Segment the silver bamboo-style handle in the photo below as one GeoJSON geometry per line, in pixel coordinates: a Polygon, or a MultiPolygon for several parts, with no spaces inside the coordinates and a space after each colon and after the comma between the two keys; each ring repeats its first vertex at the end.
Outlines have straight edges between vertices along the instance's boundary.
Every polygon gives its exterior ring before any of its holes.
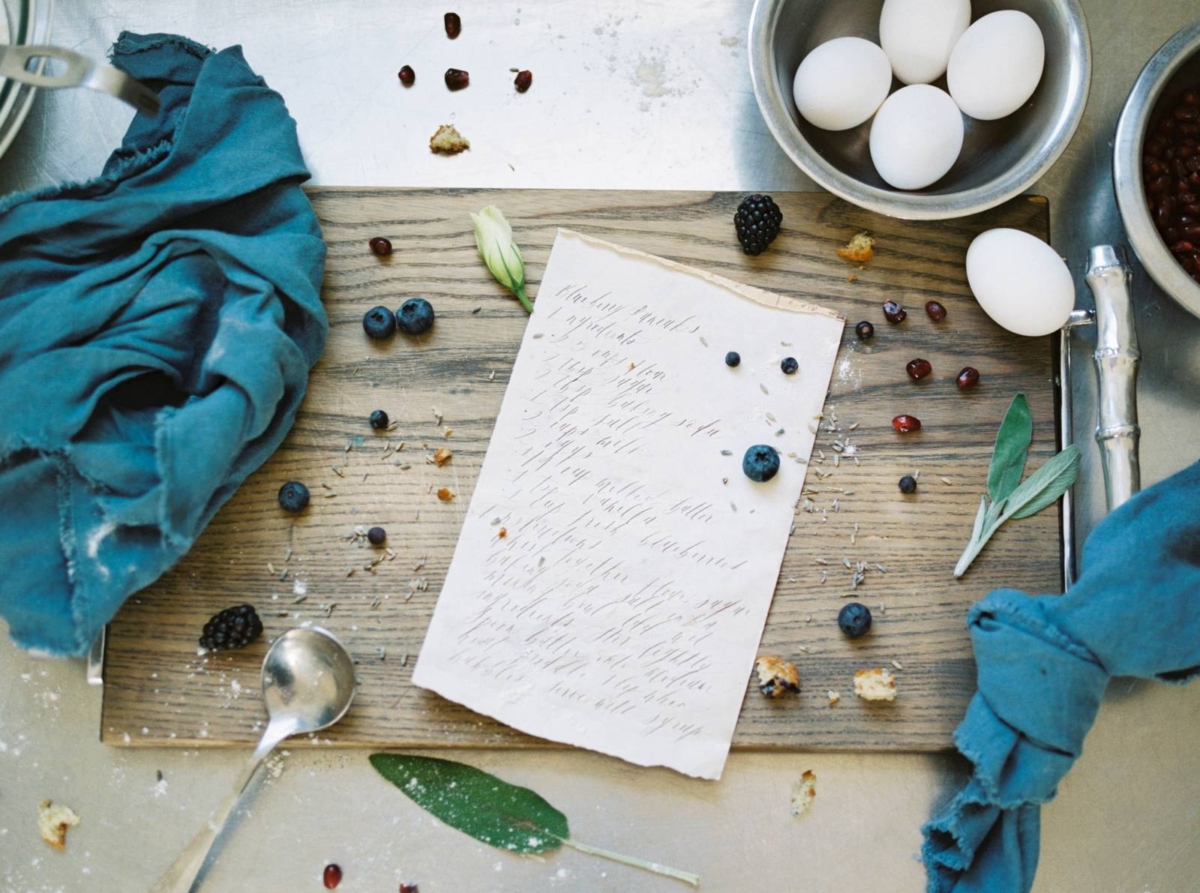
{"type": "Polygon", "coordinates": [[[1098,423],[1095,436],[1101,451],[1108,507],[1111,512],[1140,490],[1140,469],[1138,457],[1139,428],[1136,401],[1136,384],[1140,357],[1129,286],[1130,271],[1119,249],[1112,246],[1096,246],[1090,250],[1086,280],[1093,293],[1096,310],[1097,342],[1094,358],[1098,379],[1098,423]]]}

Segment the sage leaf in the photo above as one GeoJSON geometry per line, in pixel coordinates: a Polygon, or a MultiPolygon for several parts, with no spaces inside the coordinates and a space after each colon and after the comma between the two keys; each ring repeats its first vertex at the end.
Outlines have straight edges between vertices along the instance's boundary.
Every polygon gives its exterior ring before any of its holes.
{"type": "Polygon", "coordinates": [[[679,880],[698,887],[701,879],[696,874],[615,853],[571,839],[566,816],[534,791],[507,783],[497,777],[462,763],[442,759],[401,754],[375,753],[368,758],[376,771],[416,803],[446,824],[484,843],[513,853],[536,854],[567,846],[582,852],[679,880]]]}
{"type": "Polygon", "coordinates": [[[1072,444],[1046,462],[1022,483],[1020,479],[1032,439],[1032,422],[1026,398],[1019,392],[1013,399],[998,433],[988,479],[988,496],[982,497],[970,538],[954,569],[954,577],[961,577],[997,530],[1010,518],[1020,519],[1031,516],[1053,504],[1071,487],[1077,477],[1081,456],[1079,448],[1072,444]]]}
{"type": "Polygon", "coordinates": [[[1017,393],[1011,402],[997,434],[987,482],[988,494],[994,504],[1002,502],[1017,488],[1020,483],[1033,433],[1033,424],[1027,400],[1023,393],[1017,393]]]}
{"type": "Polygon", "coordinates": [[[1076,478],[1082,455],[1077,446],[1072,444],[1044,464],[1020,485],[1010,496],[1006,511],[1013,519],[1021,519],[1033,515],[1057,501],[1073,483],[1076,478]]]}
{"type": "Polygon", "coordinates": [[[440,759],[397,754],[376,753],[370,756],[372,766],[411,799],[446,824],[486,844],[515,853],[529,854],[558,849],[570,835],[566,816],[533,791],[504,782],[498,778],[466,764],[440,759]]]}

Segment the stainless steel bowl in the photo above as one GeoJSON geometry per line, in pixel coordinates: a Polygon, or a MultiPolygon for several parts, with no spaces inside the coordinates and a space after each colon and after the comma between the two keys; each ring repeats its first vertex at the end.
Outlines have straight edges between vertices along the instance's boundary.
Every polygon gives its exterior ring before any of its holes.
{"type": "Polygon", "coordinates": [[[932,187],[914,192],[898,191],[884,182],[873,168],[868,149],[870,121],[850,131],[830,132],[811,126],[798,115],[792,96],[793,77],[802,59],[816,46],[838,36],[860,36],[877,42],[882,0],[756,0],[749,27],[749,62],[754,91],[761,112],[776,140],[798,167],[831,192],[861,207],[903,219],[943,219],[969,215],[999,204],[1023,191],[1049,168],[1065,148],[1083,116],[1090,83],[1091,61],[1090,38],[1078,0],[973,0],[974,18],[1002,9],[1017,9],[1027,13],[1040,25],[1046,44],[1046,69],[1031,102],[1008,118],[987,122],[967,119],[963,150],[952,170],[932,187]]]}
{"type": "Polygon", "coordinates": [[[1120,212],[1130,243],[1146,270],[1157,284],[1193,314],[1200,317],[1200,285],[1190,278],[1167,249],[1151,218],[1142,176],[1142,158],[1144,139],[1150,127],[1179,97],[1186,88],[1200,86],[1200,19],[1170,39],[1148,62],[1135,83],[1118,122],[1114,151],[1114,187],[1120,212]]]}

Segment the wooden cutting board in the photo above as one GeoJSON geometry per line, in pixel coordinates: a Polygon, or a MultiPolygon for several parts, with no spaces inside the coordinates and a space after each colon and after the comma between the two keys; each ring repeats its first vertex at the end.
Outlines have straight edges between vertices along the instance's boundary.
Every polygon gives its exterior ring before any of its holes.
{"type": "Polygon", "coordinates": [[[130,600],[109,628],[101,738],[111,744],[188,746],[250,743],[263,727],[258,672],[268,639],[301,622],[319,623],[338,635],[357,659],[361,690],[348,718],[319,739],[346,745],[452,747],[548,745],[410,685],[411,673],[452,553],[527,319],[519,304],[497,286],[477,257],[468,213],[494,202],[507,214],[526,257],[530,295],[535,295],[557,227],[566,227],[842,311],[848,319],[808,479],[813,511],[799,511],[760,649],[796,661],[804,687],[798,698],[767,702],[750,686],[734,740],[735,748],[946,749],[973,690],[974,668],[964,620],[967,607],[997,585],[1041,592],[1061,592],[1059,516],[1055,509],[1009,525],[996,536],[962,581],[951,576],[983,492],[994,433],[1014,392],[1027,393],[1035,422],[1031,469],[1056,450],[1053,339],[1020,339],[995,326],[973,301],[963,273],[966,247],[984,229],[1007,225],[1047,238],[1047,200],[1027,196],[968,220],[916,223],[882,218],[824,194],[780,194],[784,231],[764,256],[747,258],[736,243],[731,219],[741,194],[680,192],[314,189],[309,192],[330,247],[323,296],[331,322],[328,348],[314,371],[295,428],[277,453],[234,494],[180,565],[130,600]],[[198,656],[196,638],[209,615],[241,601],[256,605],[268,634],[244,651],[198,656]],[[437,310],[437,324],[427,336],[372,343],[362,331],[363,312],[380,303],[395,307],[412,295],[425,295],[437,310]],[[892,704],[867,704],[852,696],[853,672],[871,666],[894,667],[899,695],[892,704]],[[837,630],[836,614],[849,596],[872,607],[876,625],[866,638],[851,643],[837,630]],[[314,495],[309,510],[295,518],[278,509],[275,491],[289,478],[306,482],[314,495]],[[835,250],[862,229],[876,235],[876,257],[862,269],[838,259],[835,250]],[[390,553],[358,543],[353,531],[378,524],[388,529],[390,553]],[[919,435],[898,437],[889,423],[900,412],[915,414],[925,423],[919,435]],[[896,327],[885,322],[879,305],[887,297],[907,306],[908,321],[896,327]],[[904,371],[915,356],[932,361],[933,378],[914,384],[904,371]],[[983,373],[978,389],[959,393],[954,378],[965,364],[983,373]],[[366,241],[377,234],[389,237],[396,251],[384,260],[370,254],[366,241]],[[371,431],[366,416],[381,407],[397,424],[385,434],[371,431]],[[922,308],[932,298],[946,306],[949,318],[935,325],[922,308]],[[867,345],[855,339],[854,323],[872,320],[877,336],[867,345]],[[897,479],[920,470],[917,495],[900,495],[897,479]],[[439,468],[428,459],[439,446],[453,450],[452,461],[439,468]],[[439,502],[434,491],[444,485],[459,494],[453,503],[439,502]],[[859,561],[867,567],[862,583],[851,587],[859,561]]]}

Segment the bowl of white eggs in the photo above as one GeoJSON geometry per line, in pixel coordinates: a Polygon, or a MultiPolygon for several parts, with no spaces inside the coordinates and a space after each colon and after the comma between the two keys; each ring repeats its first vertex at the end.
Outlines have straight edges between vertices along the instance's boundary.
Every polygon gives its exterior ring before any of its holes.
{"type": "Polygon", "coordinates": [[[798,167],[823,188],[859,206],[902,219],[946,219],[970,215],[1002,203],[1032,185],[1062,154],[1082,119],[1090,84],[1091,54],[1088,30],[1078,0],[756,0],[749,27],[749,59],[754,91],[762,116],[778,143],[798,167]]]}

